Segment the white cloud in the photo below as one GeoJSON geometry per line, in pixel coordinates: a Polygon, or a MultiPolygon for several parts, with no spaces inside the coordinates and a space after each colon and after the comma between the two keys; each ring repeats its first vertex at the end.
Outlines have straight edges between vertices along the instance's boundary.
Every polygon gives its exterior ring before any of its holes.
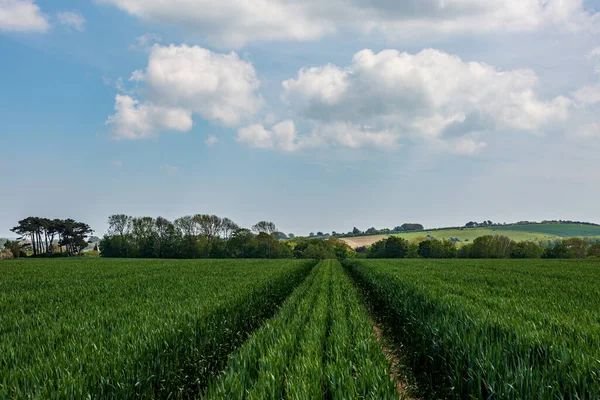
{"type": "Polygon", "coordinates": [[[119,160],[115,160],[111,162],[111,165],[116,168],[121,168],[123,166],[123,162],[119,160]]]}
{"type": "Polygon", "coordinates": [[[452,143],[454,152],[458,154],[462,154],[467,155],[474,154],[478,152],[487,147],[487,143],[482,141],[478,141],[475,139],[470,137],[468,138],[461,138],[457,140],[452,143]]]}
{"type": "Polygon", "coordinates": [[[151,103],[141,103],[137,100],[127,95],[116,95],[115,102],[115,114],[108,117],[106,123],[112,126],[112,134],[114,139],[143,139],[156,136],[162,131],[181,131],[183,132],[191,130],[193,123],[191,111],[179,108],[168,108],[157,106],[151,103]]]}
{"type": "Polygon", "coordinates": [[[173,174],[177,173],[178,169],[177,167],[169,164],[163,164],[162,166],[161,164],[161,169],[165,171],[170,176],[175,175],[173,174]]]}
{"type": "Polygon", "coordinates": [[[336,145],[348,147],[370,147],[391,148],[401,138],[446,141],[446,150],[471,155],[487,146],[484,141],[474,139],[474,135],[506,131],[526,131],[541,135],[547,127],[567,120],[572,104],[565,96],[543,101],[534,92],[539,83],[536,73],[526,69],[502,71],[483,63],[462,61],[459,57],[432,49],[426,49],[417,54],[402,53],[395,50],[386,50],[376,53],[368,49],[356,53],[350,66],[343,69],[332,64],[300,70],[296,78],[284,81],[282,99],[298,117],[311,123],[314,127],[310,135],[299,138],[299,143],[311,143],[315,145],[336,145]]]}
{"type": "Polygon", "coordinates": [[[260,40],[313,40],[342,29],[352,29],[366,32],[374,30],[382,32],[392,38],[408,38],[418,36],[436,37],[440,34],[457,34],[480,32],[513,32],[532,31],[551,25],[558,25],[570,30],[598,32],[599,15],[585,11],[583,0],[432,0],[410,1],[386,0],[304,0],[255,0],[251,2],[243,0],[222,0],[218,2],[201,0],[96,0],[101,3],[112,4],[133,15],[148,21],[166,23],[183,26],[189,31],[202,33],[213,43],[231,46],[241,46],[248,42],[260,40]]]}
{"type": "Polygon", "coordinates": [[[46,32],[50,27],[47,17],[41,12],[40,7],[35,4],[34,0],[0,0],[0,31],[31,32],[46,32]]]}
{"type": "Polygon", "coordinates": [[[256,124],[245,127],[238,130],[237,140],[241,143],[250,147],[265,149],[276,149],[286,151],[295,151],[298,147],[296,140],[296,131],[294,121],[287,120],[275,125],[269,130],[262,125],[256,124]]]}
{"type": "Polygon", "coordinates": [[[163,106],[189,109],[199,114],[205,119],[222,123],[228,126],[235,126],[245,119],[252,117],[262,106],[264,100],[256,94],[259,84],[254,67],[251,63],[240,59],[236,53],[225,54],[215,53],[197,46],[191,47],[185,45],[164,47],[159,45],[153,45],[146,71],[134,71],[130,80],[146,82],[149,101],[163,106]]]}
{"type": "Polygon", "coordinates": [[[156,43],[160,43],[162,39],[160,35],[153,33],[147,33],[136,38],[136,44],[130,45],[130,49],[135,50],[146,50],[150,49],[152,45],[156,43]]]}
{"type": "Polygon", "coordinates": [[[59,12],[56,16],[58,22],[68,28],[76,30],[81,32],[84,31],[84,26],[86,21],[84,17],[80,13],[76,12],[59,12]]]}
{"type": "Polygon", "coordinates": [[[600,84],[593,85],[587,85],[579,89],[573,93],[573,97],[581,104],[585,106],[592,105],[600,102],[600,84]]]}
{"type": "Polygon", "coordinates": [[[216,136],[212,135],[208,135],[207,139],[205,140],[205,144],[209,147],[214,147],[218,142],[218,140],[216,136]]]}
{"type": "Polygon", "coordinates": [[[595,72],[600,75],[600,47],[598,47],[589,52],[587,58],[590,60],[595,63],[595,72]]]}

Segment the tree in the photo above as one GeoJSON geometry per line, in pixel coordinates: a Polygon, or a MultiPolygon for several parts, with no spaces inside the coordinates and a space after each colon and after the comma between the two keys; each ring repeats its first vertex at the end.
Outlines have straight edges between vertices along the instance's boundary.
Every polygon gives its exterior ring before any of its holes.
{"type": "Polygon", "coordinates": [[[223,218],[221,222],[221,227],[223,238],[226,240],[228,240],[233,232],[234,232],[241,227],[238,225],[232,220],[228,218],[223,218]]]}
{"type": "Polygon", "coordinates": [[[575,258],[575,254],[568,248],[564,241],[560,241],[553,246],[552,246],[545,249],[542,255],[542,258],[553,259],[566,259],[575,258]]]}
{"type": "Polygon", "coordinates": [[[127,257],[127,249],[128,249],[126,237],[130,232],[132,223],[132,219],[130,216],[123,214],[117,214],[109,216],[108,221],[108,235],[118,236],[118,242],[116,248],[120,249],[117,256],[123,257],[127,257]]]}
{"type": "Polygon", "coordinates": [[[7,240],[4,244],[4,248],[9,251],[12,255],[12,258],[18,258],[20,257],[22,252],[23,252],[23,246],[18,240],[14,241],[7,240]]]}
{"type": "Polygon", "coordinates": [[[198,214],[194,216],[194,222],[198,225],[199,229],[201,235],[205,236],[209,242],[220,234],[223,224],[223,220],[215,215],[210,215],[198,214]]]}
{"type": "Polygon", "coordinates": [[[424,230],[424,226],[422,224],[414,223],[405,223],[400,226],[400,231],[422,231],[424,230]]]}
{"type": "MultiPolygon", "coordinates": [[[[260,221],[252,227],[252,230],[256,232],[260,235],[260,234],[264,234],[271,237],[277,230],[277,229],[274,223],[266,221],[260,221]]],[[[271,240],[267,240],[267,258],[271,258],[271,240]]]]}
{"type": "Polygon", "coordinates": [[[183,252],[182,257],[189,258],[197,258],[197,247],[198,237],[199,233],[197,224],[192,216],[185,216],[175,220],[174,223],[175,227],[180,231],[183,236],[182,251],[183,252]]]}
{"type": "Polygon", "coordinates": [[[399,237],[395,236],[391,236],[381,240],[371,245],[368,251],[367,256],[369,258],[405,258],[408,251],[408,247],[407,242],[403,239],[399,237]]]}
{"type": "Polygon", "coordinates": [[[595,243],[588,248],[588,251],[587,256],[589,257],[593,257],[600,258],[600,243],[595,243]]]}
{"type": "Polygon", "coordinates": [[[497,235],[487,235],[476,238],[473,242],[473,246],[470,252],[470,257],[475,258],[509,258],[511,251],[511,249],[514,244],[512,240],[505,236],[497,235]]]}
{"type": "Polygon", "coordinates": [[[235,231],[231,236],[227,244],[229,252],[233,258],[250,258],[254,257],[253,250],[253,243],[255,239],[255,236],[249,229],[241,228],[235,231]]]}
{"type": "Polygon", "coordinates": [[[354,226],[352,233],[354,235],[358,235],[362,233],[360,230],[355,227],[354,226]]]}
{"type": "Polygon", "coordinates": [[[271,235],[276,232],[277,232],[277,229],[274,223],[266,221],[261,221],[256,224],[252,226],[252,230],[257,233],[265,233],[269,235],[271,235]]]}
{"type": "Polygon", "coordinates": [[[420,257],[425,258],[456,258],[458,254],[455,243],[447,240],[442,241],[435,239],[431,240],[427,240],[419,243],[418,248],[418,253],[420,257]]]}
{"type": "Polygon", "coordinates": [[[531,242],[518,242],[513,245],[511,249],[510,258],[522,259],[531,258],[540,258],[544,250],[542,247],[535,243],[531,242]]]}
{"type": "Polygon", "coordinates": [[[589,246],[588,242],[581,238],[576,237],[572,237],[564,240],[565,245],[573,255],[574,257],[579,259],[587,257],[587,251],[589,246]]]}

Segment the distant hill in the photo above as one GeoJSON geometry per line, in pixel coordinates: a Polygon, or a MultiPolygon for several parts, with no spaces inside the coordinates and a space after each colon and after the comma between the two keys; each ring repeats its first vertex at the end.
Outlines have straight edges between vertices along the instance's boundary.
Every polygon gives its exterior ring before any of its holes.
{"type": "MultiPolygon", "coordinates": [[[[501,225],[478,228],[443,228],[413,232],[394,234],[394,236],[399,236],[408,240],[414,239],[420,237],[427,237],[442,240],[456,240],[459,245],[473,241],[477,237],[488,235],[504,235],[516,241],[537,241],[554,240],[571,237],[600,237],[600,225],[568,223],[532,223],[528,224],[501,225]]],[[[391,235],[376,235],[372,236],[362,236],[341,238],[353,248],[364,246],[368,246],[391,235]]]]}

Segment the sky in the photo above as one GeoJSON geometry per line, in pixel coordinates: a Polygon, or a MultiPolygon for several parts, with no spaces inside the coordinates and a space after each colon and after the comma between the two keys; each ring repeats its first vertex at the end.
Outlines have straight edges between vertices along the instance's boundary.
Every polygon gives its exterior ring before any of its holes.
{"type": "Polygon", "coordinates": [[[280,231],[304,235],[310,232],[392,227],[411,221],[430,227],[455,226],[474,220],[501,222],[553,219],[600,221],[600,0],[315,0],[9,0],[0,1],[0,229],[0,236],[14,236],[9,229],[24,217],[72,218],[89,223],[99,236],[106,232],[108,216],[115,213],[170,218],[201,213],[229,217],[245,227],[264,219],[275,222],[280,231]]]}

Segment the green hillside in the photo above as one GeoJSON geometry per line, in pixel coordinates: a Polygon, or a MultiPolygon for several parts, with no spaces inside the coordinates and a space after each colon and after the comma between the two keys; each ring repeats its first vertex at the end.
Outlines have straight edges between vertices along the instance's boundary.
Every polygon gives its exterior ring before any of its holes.
{"type": "Polygon", "coordinates": [[[514,230],[506,229],[500,230],[495,227],[490,227],[488,228],[470,228],[448,229],[433,230],[398,234],[395,236],[400,236],[408,240],[429,235],[440,240],[449,240],[452,238],[457,238],[462,242],[467,241],[471,241],[478,237],[488,235],[497,235],[499,234],[507,236],[513,240],[518,241],[535,241],[553,239],[559,239],[558,235],[551,234],[540,232],[532,232],[521,230],[514,230]]]}
{"type": "MultiPolygon", "coordinates": [[[[600,237],[600,226],[581,224],[570,224],[549,223],[545,224],[523,224],[483,227],[481,228],[445,228],[413,232],[406,232],[393,235],[398,236],[410,241],[417,238],[428,237],[432,237],[439,240],[449,240],[456,237],[460,243],[467,243],[472,241],[478,237],[488,235],[504,235],[515,241],[535,241],[556,240],[561,238],[576,237],[600,237]]],[[[342,239],[352,247],[369,246],[373,243],[387,237],[387,235],[374,235],[372,236],[365,236],[344,238],[342,239]]]]}
{"type": "Polygon", "coordinates": [[[549,235],[553,235],[561,237],[595,236],[600,236],[600,226],[579,224],[523,224],[521,225],[499,226],[494,228],[498,231],[511,231],[528,232],[549,235]]]}

